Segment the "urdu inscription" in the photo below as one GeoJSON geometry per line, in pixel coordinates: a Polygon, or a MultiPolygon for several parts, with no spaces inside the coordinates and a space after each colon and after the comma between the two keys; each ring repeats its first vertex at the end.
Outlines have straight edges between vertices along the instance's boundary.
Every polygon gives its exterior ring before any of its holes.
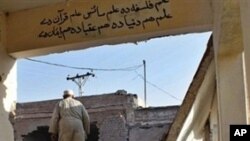
{"type": "Polygon", "coordinates": [[[145,31],[147,23],[154,23],[158,26],[160,26],[160,22],[164,20],[171,19],[172,17],[169,12],[167,8],[167,4],[168,4],[170,0],[156,0],[152,3],[150,0],[146,0],[140,4],[136,3],[124,7],[112,5],[109,10],[105,11],[101,11],[99,6],[94,5],[87,11],[83,11],[79,9],[75,9],[71,12],[64,10],[66,9],[61,9],[57,10],[57,15],[51,18],[46,17],[41,20],[40,23],[41,26],[50,26],[49,30],[43,30],[38,33],[38,38],[48,38],[55,37],[60,38],[64,40],[71,34],[83,34],[87,36],[91,33],[95,32],[100,35],[101,35],[104,30],[110,29],[115,30],[123,28],[132,29],[141,27],[145,31]],[[131,14],[136,14],[144,12],[151,13],[157,13],[157,15],[150,15],[146,17],[141,18],[141,16],[135,16],[131,18],[131,14]],[[111,18],[114,14],[119,16],[118,20],[112,20],[111,18]],[[96,24],[93,20],[99,18],[102,22],[100,24],[96,24]],[[79,19],[80,17],[80,22],[72,24],[74,19],[79,19]],[[70,22],[71,24],[66,24],[70,22]]]}

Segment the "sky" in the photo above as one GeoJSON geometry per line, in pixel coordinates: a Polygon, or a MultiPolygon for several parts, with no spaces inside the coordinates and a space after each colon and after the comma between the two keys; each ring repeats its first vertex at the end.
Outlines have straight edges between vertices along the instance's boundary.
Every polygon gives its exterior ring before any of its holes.
{"type": "Polygon", "coordinates": [[[147,81],[146,86],[147,106],[159,106],[180,105],[186,93],[205,51],[208,40],[212,32],[206,32],[204,33],[199,33],[174,36],[161,37],[135,43],[130,43],[114,45],[105,45],[81,50],[58,53],[29,58],[33,60],[25,58],[17,60],[18,74],[18,86],[17,91],[18,93],[17,102],[27,102],[48,100],[62,98],[63,89],[72,89],[77,97],[78,95],[78,87],[73,81],[65,79],[69,76],[73,76],[85,74],[92,71],[96,77],[89,77],[83,87],[83,96],[106,94],[115,92],[118,90],[124,90],[131,94],[137,94],[139,99],[144,100],[144,73],[143,60],[146,60],[146,77],[147,81]],[[134,69],[125,69],[121,71],[115,69],[127,68],[131,67],[134,69]],[[93,68],[93,70],[87,70],[83,68],[93,68]]]}

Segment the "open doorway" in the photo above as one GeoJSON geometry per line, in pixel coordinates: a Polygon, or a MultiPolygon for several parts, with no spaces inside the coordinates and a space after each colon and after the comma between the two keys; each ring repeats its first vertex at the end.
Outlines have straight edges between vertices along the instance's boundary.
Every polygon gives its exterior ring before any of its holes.
{"type": "Polygon", "coordinates": [[[92,122],[90,125],[90,135],[89,133],[88,137],[86,141],[98,141],[99,139],[99,129],[96,124],[98,123],[96,122],[92,122]]]}
{"type": "MultiPolygon", "coordinates": [[[[18,60],[18,103],[45,100],[52,100],[47,102],[54,102],[62,97],[62,91],[69,88],[74,90],[76,97],[78,93],[78,88],[72,81],[66,79],[73,76],[85,74],[89,72],[94,74],[94,77],[89,77],[84,86],[83,92],[83,96],[90,95],[94,95],[110,93],[119,91],[126,94],[126,91],[131,94],[136,94],[138,98],[144,100],[144,87],[146,83],[147,93],[147,106],[161,106],[180,105],[183,99],[206,49],[211,32],[199,34],[192,34],[152,39],[146,42],[140,42],[136,44],[124,44],[113,46],[105,46],[76,51],[72,51],[59,54],[55,54],[18,60]],[[143,63],[142,59],[146,61],[147,80],[144,84],[143,63]]],[[[96,124],[91,123],[91,134],[88,139],[92,141],[99,140],[99,130],[96,124]]],[[[42,127],[35,131],[23,136],[25,141],[31,141],[36,136],[41,135],[42,127]]],[[[43,132],[44,136],[49,135],[45,132],[43,132]]],[[[53,110],[53,105],[49,104],[51,108],[53,110]]],[[[46,108],[45,112],[49,113],[46,108]]]]}
{"type": "Polygon", "coordinates": [[[51,141],[50,138],[50,134],[48,132],[49,127],[47,126],[39,126],[38,125],[37,130],[31,132],[26,135],[21,136],[23,137],[23,141],[51,141]]]}
{"type": "Polygon", "coordinates": [[[26,58],[18,60],[18,102],[23,102],[44,100],[61,98],[62,90],[69,88],[73,89],[78,96],[78,87],[71,81],[65,80],[69,76],[74,76],[84,74],[88,72],[94,73],[95,77],[90,77],[85,84],[83,88],[83,95],[93,95],[114,92],[121,89],[138,95],[138,96],[143,102],[145,98],[144,87],[143,59],[146,61],[146,75],[147,79],[146,86],[147,94],[146,92],[147,104],[149,106],[156,106],[177,105],[181,104],[182,100],[191,81],[206,48],[206,44],[211,33],[212,32],[206,32],[206,33],[175,36],[152,39],[145,42],[139,42],[135,44],[130,43],[112,46],[105,46],[76,51],[72,51],[59,54],[54,54],[31,58],[26,58]]]}

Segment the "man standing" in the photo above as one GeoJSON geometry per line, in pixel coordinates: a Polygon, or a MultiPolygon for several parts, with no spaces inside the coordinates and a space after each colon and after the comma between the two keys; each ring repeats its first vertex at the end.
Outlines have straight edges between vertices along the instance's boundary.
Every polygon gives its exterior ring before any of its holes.
{"type": "Polygon", "coordinates": [[[74,99],[74,94],[72,90],[65,90],[63,94],[63,100],[62,100],[58,103],[57,104],[54,110],[51,120],[49,131],[51,133],[51,137],[52,141],[85,141],[87,138],[87,136],[90,132],[90,122],[88,114],[85,108],[81,102],[77,100],[74,99]]]}

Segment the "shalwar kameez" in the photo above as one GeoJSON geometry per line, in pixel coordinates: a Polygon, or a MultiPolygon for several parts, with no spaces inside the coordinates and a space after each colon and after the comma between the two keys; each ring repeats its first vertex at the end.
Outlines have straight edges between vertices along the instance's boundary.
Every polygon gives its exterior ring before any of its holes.
{"type": "Polygon", "coordinates": [[[69,97],[65,99],[64,99],[57,104],[54,110],[51,120],[51,122],[49,130],[50,133],[59,135],[58,136],[58,141],[85,141],[87,137],[87,134],[91,133],[90,132],[90,122],[88,114],[85,108],[81,102],[72,98],[73,97],[69,97]]]}

